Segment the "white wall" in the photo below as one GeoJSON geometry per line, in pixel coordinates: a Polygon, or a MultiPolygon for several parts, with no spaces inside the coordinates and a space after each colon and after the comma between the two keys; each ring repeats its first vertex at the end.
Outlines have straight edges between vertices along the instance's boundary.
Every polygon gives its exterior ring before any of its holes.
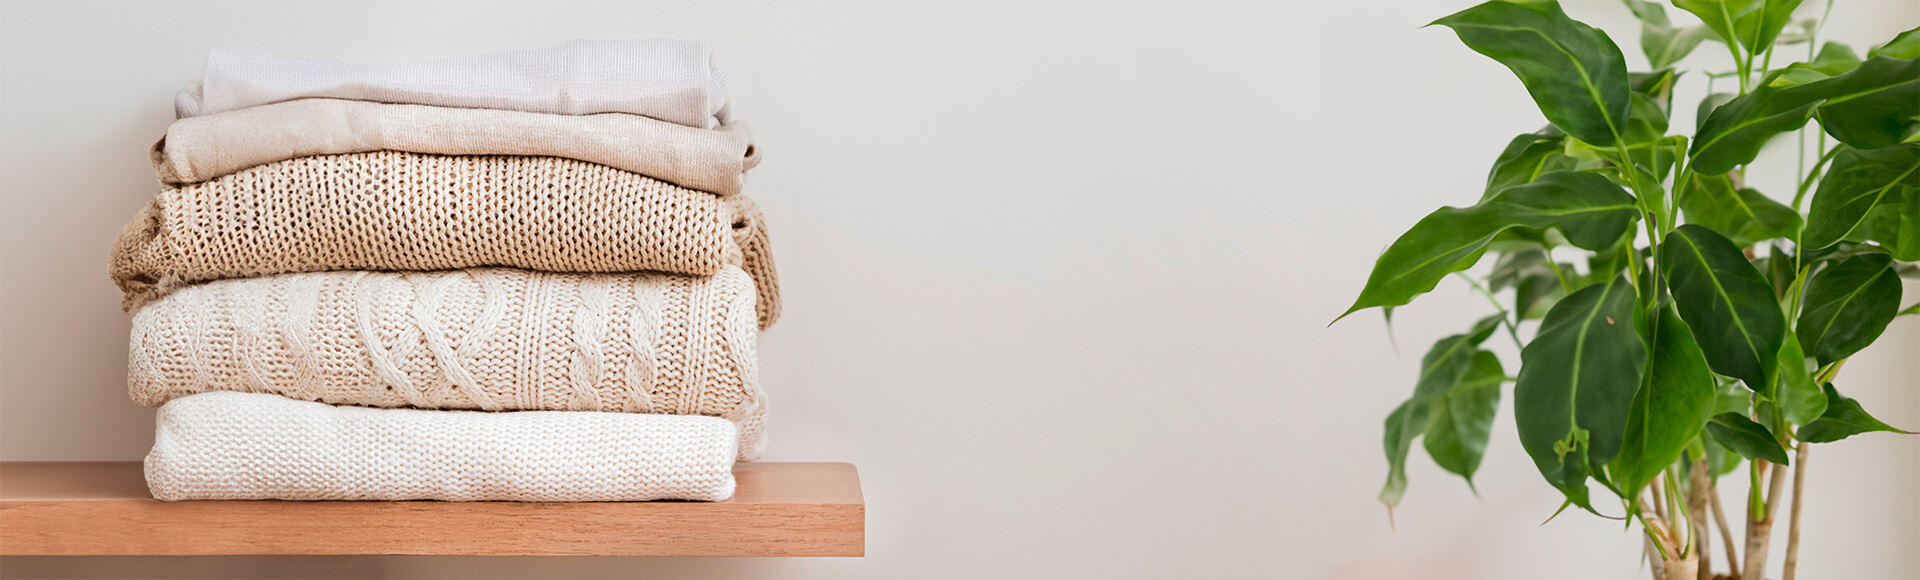
{"type": "MultiPolygon", "coordinates": [[[[242,45],[313,58],[390,61],[543,46],[578,37],[687,37],[711,40],[732,79],[735,111],[754,123],[768,157],[751,184],[773,225],[788,314],[762,341],[763,372],[774,403],[770,460],[852,461],[861,467],[869,509],[868,558],[809,560],[530,558],[10,558],[0,566],[6,576],[599,577],[1122,578],[1223,577],[1493,579],[1643,579],[1637,537],[1617,523],[1571,513],[1542,526],[1559,501],[1519,450],[1509,415],[1501,417],[1475,495],[1420,455],[1411,462],[1412,487],[1392,529],[1374,496],[1384,476],[1380,421],[1409,391],[1421,351],[1486,312],[1484,304],[1453,283],[1396,314],[1397,354],[1374,312],[1325,327],[1359,289],[1376,253],[1433,207],[1474,202],[1487,165],[1509,137],[1543,123],[1510,73],[1424,23],[1467,5],[1455,2],[824,3],[817,2],[575,2],[6,3],[0,22],[0,432],[0,460],[138,460],[151,442],[151,412],[130,403],[122,390],[126,321],[105,271],[107,248],[124,221],[156,188],[144,152],[171,119],[171,94],[196,74],[208,48],[242,45]]],[[[1920,568],[1920,438],[1871,434],[1814,453],[1802,578],[1896,578],[1920,568]]],[[[1890,423],[1920,428],[1920,319],[1904,318],[1845,370],[1844,387],[1890,423]]],[[[1863,46],[1920,23],[1920,4],[1853,0],[1840,4],[1832,33],[1863,46]]],[[[1570,13],[1608,27],[1637,55],[1626,8],[1613,1],[1569,5],[1570,13]]]]}

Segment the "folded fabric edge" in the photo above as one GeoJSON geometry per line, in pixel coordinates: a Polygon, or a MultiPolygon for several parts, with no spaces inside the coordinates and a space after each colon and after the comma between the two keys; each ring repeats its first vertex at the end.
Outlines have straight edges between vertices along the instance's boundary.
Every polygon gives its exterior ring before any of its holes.
{"type": "Polygon", "coordinates": [[[724,501],[733,495],[737,483],[732,473],[738,440],[735,423],[715,417],[564,411],[450,411],[339,406],[256,393],[214,392],[180,398],[163,405],[156,417],[156,443],[143,462],[150,493],[162,501],[222,499],[244,500],[463,501],[724,501]],[[444,451],[447,438],[463,436],[489,441],[512,441],[511,452],[422,453],[421,448],[444,451]],[[611,449],[582,451],[580,444],[615,438],[611,449]],[[652,460],[639,474],[620,460],[652,460]],[[472,466],[448,467],[458,461],[493,464],[494,469],[472,466]],[[673,447],[645,446],[681,434],[673,447]],[[563,428],[575,419],[592,424],[582,429],[563,428]]]}
{"type": "MultiPolygon", "coordinates": [[[[476,109],[412,103],[393,103],[310,96],[226,111],[177,119],[150,149],[150,161],[160,182],[174,187],[201,183],[274,162],[306,156],[394,151],[434,155],[467,156],[495,155],[523,157],[556,157],[596,164],[723,197],[738,195],[745,187],[747,172],[758,166],[762,159],[761,150],[753,140],[751,126],[744,121],[725,120],[707,128],[691,127],[638,114],[617,112],[571,115],[492,109],[476,109]],[[534,126],[553,122],[554,118],[573,119],[601,117],[629,125],[652,126],[651,131],[669,133],[665,140],[695,143],[732,142],[738,160],[715,163],[738,163],[738,170],[723,178],[698,172],[688,173],[649,167],[645,161],[605,153],[587,154],[555,148],[541,151],[528,150],[520,141],[511,145],[474,147],[470,136],[457,140],[458,145],[420,146],[416,143],[399,146],[369,146],[343,136],[329,137],[317,151],[272,153],[253,151],[220,154],[214,167],[200,168],[191,160],[206,154],[187,155],[178,150],[181,138],[190,138],[209,131],[216,134],[232,132],[232,127],[206,128],[210,121],[240,114],[271,117],[280,110],[310,103],[365,105],[378,109],[389,108],[401,115],[410,110],[427,112],[426,116],[458,116],[452,111],[479,111],[478,116],[491,117],[485,127],[513,126],[516,122],[534,126]],[[197,126],[194,134],[176,135],[188,123],[197,126]]],[[[605,149],[620,150],[616,144],[607,143],[605,149]]],[[[357,114],[379,115],[364,109],[357,114]]],[[[207,148],[217,151],[222,144],[207,148]]],[[[288,112],[296,118],[302,113],[288,112]]]]}

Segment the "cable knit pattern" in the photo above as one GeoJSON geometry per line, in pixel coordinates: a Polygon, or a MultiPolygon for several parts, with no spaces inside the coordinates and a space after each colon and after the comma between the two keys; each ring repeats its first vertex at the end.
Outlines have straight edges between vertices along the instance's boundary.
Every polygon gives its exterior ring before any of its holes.
{"type": "Polygon", "coordinates": [[[741,269],[727,265],[711,277],[651,273],[565,274],[494,268],[408,273],[348,272],[305,273],[219,281],[188,287],[135,311],[130,342],[128,386],[132,400],[148,407],[209,390],[266,393],[333,404],[440,409],[596,411],[714,416],[740,424],[739,460],[756,460],[764,448],[765,395],[757,381],[755,287],[741,269]]]}
{"type": "MultiPolygon", "coordinates": [[[[710,276],[730,263],[756,273],[773,273],[770,253],[743,254],[739,240],[765,240],[763,219],[747,200],[718,197],[636,174],[576,160],[549,157],[448,156],[384,151],[298,158],[266,164],[198,184],[164,189],[128,223],[114,247],[109,273],[124,292],[123,306],[130,310],[186,285],[208,280],[330,270],[441,270],[485,266],[503,266],[555,272],[625,272],[649,270],[710,276]]],[[[776,280],[758,280],[768,301],[777,300],[776,280]]],[[[761,304],[760,318],[770,325],[779,307],[761,304]]],[[[751,245],[764,253],[764,242],[751,245]]]]}
{"type": "Polygon", "coordinates": [[[736,486],[732,471],[736,425],[710,417],[536,411],[501,413],[430,411],[341,407],[248,393],[209,393],[173,400],[158,411],[155,444],[145,461],[146,480],[154,497],[163,500],[236,499],[330,500],[569,501],[723,500],[731,497],[736,486]]]}

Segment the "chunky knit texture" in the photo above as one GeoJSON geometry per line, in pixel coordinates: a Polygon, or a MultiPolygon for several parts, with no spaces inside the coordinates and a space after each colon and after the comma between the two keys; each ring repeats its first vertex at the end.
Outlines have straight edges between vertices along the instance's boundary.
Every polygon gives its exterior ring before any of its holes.
{"type": "Polygon", "coordinates": [[[723,500],[733,496],[734,424],[710,417],[581,412],[457,412],[339,407],[260,394],[209,393],[171,401],[158,412],[155,444],[145,461],[146,479],[154,497],[163,500],[232,499],[337,500],[568,501],[723,500]]]}
{"type": "Polygon", "coordinates": [[[601,164],[718,195],[739,194],[747,172],[761,161],[747,125],[735,121],[713,130],[693,128],[632,114],[567,115],[325,99],[299,99],[175,121],[152,150],[152,161],[161,182],[176,185],[203,181],[266,163],[307,156],[392,150],[445,155],[533,155],[569,158],[601,164]]]}
{"type": "Polygon", "coordinates": [[[217,49],[209,54],[203,79],[176,96],[175,113],[182,118],[301,98],[315,97],[576,115],[612,112],[639,114],[692,127],[712,128],[727,121],[726,75],[713,65],[710,45],[699,41],[664,39],[634,39],[626,40],[577,40],[546,48],[387,64],[364,64],[287,58],[252,49],[217,49]]]}
{"type": "Polygon", "coordinates": [[[633,173],[571,159],[509,156],[448,156],[382,151],[296,158],[267,164],[202,183],[164,189],[127,224],[114,248],[109,273],[125,294],[123,305],[130,310],[188,284],[217,279],[332,270],[416,271],[501,266],[556,272],[627,272],[647,270],[710,276],[731,263],[757,276],[761,328],[777,320],[779,296],[762,218],[754,203],[740,196],[718,197],[633,173]]]}
{"type": "Polygon", "coordinates": [[[128,388],[133,401],[148,407],[209,390],[266,393],[333,404],[440,409],[600,411],[714,416],[740,423],[740,460],[757,460],[764,447],[765,394],[757,382],[754,284],[742,271],[729,265],[711,277],[659,274],[553,274],[501,268],[412,273],[326,272],[219,281],[188,287],[136,311],[130,342],[128,388]]]}

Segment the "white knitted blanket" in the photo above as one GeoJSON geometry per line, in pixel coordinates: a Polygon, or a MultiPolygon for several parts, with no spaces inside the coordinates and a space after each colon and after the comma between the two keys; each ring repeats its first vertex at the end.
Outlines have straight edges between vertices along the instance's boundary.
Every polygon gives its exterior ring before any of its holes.
{"type": "Polygon", "coordinates": [[[711,278],[654,273],[567,274],[491,268],[412,273],[324,272],[226,280],[186,287],[135,312],[129,347],[128,389],[132,400],[147,407],[210,390],[267,393],[334,404],[441,409],[595,411],[714,416],[740,424],[739,459],[756,460],[764,448],[765,393],[757,382],[755,284],[738,268],[727,266],[711,278]]]}
{"type": "Polygon", "coordinates": [[[726,76],[712,64],[711,47],[702,41],[647,39],[643,40],[578,40],[547,48],[391,64],[360,64],[283,58],[253,49],[221,49],[210,52],[202,81],[176,95],[176,114],[182,118],[307,97],[314,97],[575,115],[612,112],[637,114],[684,125],[710,129],[726,121],[726,76]]]}
{"type": "Polygon", "coordinates": [[[575,501],[723,500],[733,496],[734,424],[710,417],[586,412],[462,412],[339,407],[263,394],[210,393],[174,400],[158,410],[155,444],[145,461],[146,480],[154,497],[163,500],[242,499],[324,500],[575,501]]]}

